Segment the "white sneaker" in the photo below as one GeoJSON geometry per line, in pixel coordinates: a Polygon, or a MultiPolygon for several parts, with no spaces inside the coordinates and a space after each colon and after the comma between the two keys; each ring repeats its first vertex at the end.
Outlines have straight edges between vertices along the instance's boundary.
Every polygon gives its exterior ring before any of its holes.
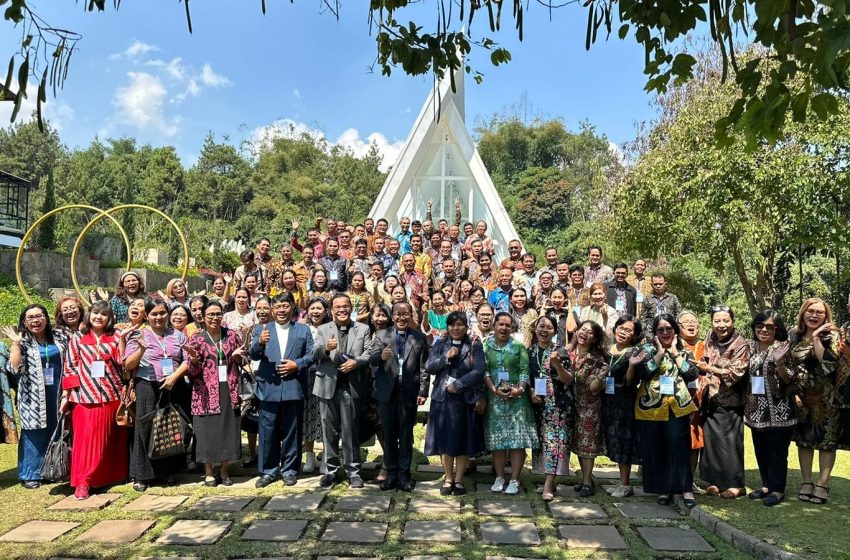
{"type": "Polygon", "coordinates": [[[491,487],[491,492],[498,493],[503,491],[505,486],[504,479],[501,477],[497,477],[494,483],[491,487]]]}
{"type": "Polygon", "coordinates": [[[316,457],[314,452],[306,452],[306,460],[302,467],[302,473],[313,473],[316,469],[316,463],[317,465],[316,457]]]}
{"type": "Polygon", "coordinates": [[[622,485],[619,483],[617,484],[612,486],[608,486],[604,488],[605,492],[610,495],[611,495],[615,492],[619,491],[622,485]]]}
{"type": "Polygon", "coordinates": [[[519,493],[519,485],[517,480],[510,480],[510,481],[504,492],[507,495],[515,495],[519,493]]]}
{"type": "Polygon", "coordinates": [[[612,497],[619,498],[631,497],[634,496],[634,491],[631,486],[627,486],[620,484],[611,494],[612,497]]]}

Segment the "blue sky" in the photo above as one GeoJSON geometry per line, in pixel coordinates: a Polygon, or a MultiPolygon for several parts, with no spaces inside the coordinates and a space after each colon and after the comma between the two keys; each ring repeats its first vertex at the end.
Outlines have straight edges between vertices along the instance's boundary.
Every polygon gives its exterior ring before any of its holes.
{"type": "MultiPolygon", "coordinates": [[[[267,15],[260,14],[259,2],[210,1],[192,3],[194,34],[187,32],[182,4],[172,1],[123,2],[119,12],[89,13],[82,10],[86,2],[31,0],[40,15],[51,24],[80,32],[83,36],[64,89],[48,105],[47,115],[59,126],[62,139],[70,147],[86,146],[96,134],[102,137],[129,135],[152,145],[174,145],[186,165],[194,162],[206,134],[229,135],[235,142],[253,137],[275,122],[290,122],[298,128],[321,131],[327,138],[363,153],[371,140],[376,141],[390,160],[405,138],[432,84],[430,77],[410,77],[397,70],[388,78],[368,69],[375,58],[375,45],[368,32],[366,2],[345,1],[339,20],[319,10],[316,0],[270,1],[267,15]]],[[[633,138],[636,122],[652,118],[651,96],[644,92],[643,51],[632,39],[601,41],[587,53],[584,48],[586,12],[576,5],[552,11],[552,22],[545,7],[532,1],[525,19],[525,41],[518,42],[510,14],[503,14],[504,28],[495,38],[512,52],[513,60],[507,65],[492,68],[486,53],[474,53],[470,62],[486,75],[481,86],[467,78],[467,126],[525,101],[534,113],[546,117],[562,117],[571,129],[586,119],[618,145],[633,138]]],[[[21,37],[8,23],[0,22],[0,59],[6,61],[21,37]]],[[[422,24],[434,22],[432,1],[417,9],[422,24]]],[[[485,34],[485,19],[481,13],[472,34],[485,34]]],[[[3,125],[8,122],[10,109],[2,103],[0,113],[3,125]]]]}

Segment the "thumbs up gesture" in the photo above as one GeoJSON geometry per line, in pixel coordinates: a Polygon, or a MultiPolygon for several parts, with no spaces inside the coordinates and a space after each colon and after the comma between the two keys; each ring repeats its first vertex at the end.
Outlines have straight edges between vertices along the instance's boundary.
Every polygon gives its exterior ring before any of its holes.
{"type": "Polygon", "coordinates": [[[270,333],[266,324],[263,324],[263,328],[259,339],[261,345],[266,345],[270,338],[270,333]]]}
{"type": "Polygon", "coordinates": [[[338,342],[335,336],[336,335],[332,335],[326,345],[326,352],[330,352],[338,348],[338,342]]]}

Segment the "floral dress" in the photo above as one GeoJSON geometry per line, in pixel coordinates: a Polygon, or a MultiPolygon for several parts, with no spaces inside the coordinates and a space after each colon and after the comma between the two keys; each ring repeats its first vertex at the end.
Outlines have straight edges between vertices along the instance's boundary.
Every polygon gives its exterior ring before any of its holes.
{"type": "Polygon", "coordinates": [[[793,439],[799,447],[830,451],[835,450],[841,434],[841,425],[840,404],[836,381],[836,368],[839,346],[839,334],[832,332],[823,340],[824,352],[822,360],[818,360],[812,343],[795,330],[789,333],[791,351],[797,369],[802,405],[799,409],[799,419],[794,432],[793,439]]]}
{"type": "Polygon", "coordinates": [[[639,437],[634,415],[634,405],[637,393],[636,384],[636,379],[627,384],[626,377],[629,366],[629,359],[636,353],[642,350],[638,347],[627,348],[619,354],[614,354],[615,348],[612,347],[608,376],[614,379],[613,394],[604,390],[603,414],[607,457],[612,461],[619,464],[641,464],[641,457],[639,446],[639,437]]]}
{"type": "Polygon", "coordinates": [[[603,384],[608,372],[608,366],[602,357],[589,354],[580,355],[576,350],[570,350],[570,357],[574,370],[575,411],[576,419],[572,441],[572,451],[582,458],[594,458],[605,453],[605,447],[603,435],[602,406],[602,390],[596,393],[591,392],[590,385],[594,379],[603,384]]]}
{"type": "MultiPolygon", "coordinates": [[[[540,439],[540,451],[534,450],[532,458],[534,472],[538,474],[547,474],[564,475],[569,474],[569,463],[570,445],[573,434],[573,416],[572,412],[573,400],[572,387],[564,384],[558,377],[557,371],[550,363],[550,357],[554,347],[542,348],[536,345],[529,350],[529,369],[532,387],[534,386],[534,380],[541,378],[546,379],[547,389],[542,404],[532,405],[540,439]]],[[[560,347],[555,350],[558,354],[565,369],[571,370],[569,355],[565,348],[560,347]]]]}
{"type": "MultiPolygon", "coordinates": [[[[515,399],[504,399],[489,392],[485,426],[485,446],[489,451],[533,448],[539,448],[538,436],[533,416],[528,391],[515,399]]],[[[492,336],[483,342],[488,375],[495,386],[499,387],[500,383],[506,383],[512,387],[516,387],[522,383],[529,384],[530,380],[527,350],[522,344],[511,339],[501,348],[496,342],[492,336]],[[500,382],[499,377],[500,372],[508,374],[508,380],[500,382]]]]}

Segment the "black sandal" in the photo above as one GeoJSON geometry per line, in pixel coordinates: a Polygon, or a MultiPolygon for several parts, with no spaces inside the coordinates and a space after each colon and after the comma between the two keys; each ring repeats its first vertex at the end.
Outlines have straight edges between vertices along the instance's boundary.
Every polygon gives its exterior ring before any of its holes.
{"type": "Polygon", "coordinates": [[[827,504],[828,500],[829,486],[823,486],[815,484],[814,487],[816,488],[820,488],[826,491],[827,496],[823,497],[817,495],[813,492],[811,496],[809,501],[814,504],[821,505],[827,504]]]}
{"type": "Polygon", "coordinates": [[[453,482],[446,481],[446,482],[440,489],[440,496],[448,496],[452,495],[455,487],[453,482]]]}
{"type": "Polygon", "coordinates": [[[464,495],[466,494],[466,490],[463,482],[457,482],[452,485],[454,486],[453,487],[452,494],[458,496],[464,495]]]}
{"type": "Polygon", "coordinates": [[[657,504],[663,506],[669,506],[672,502],[672,495],[661,495],[663,496],[659,496],[657,500],[657,504]]]}
{"type": "Polygon", "coordinates": [[[813,495],[812,492],[803,492],[803,488],[808,485],[812,487],[812,491],[814,490],[814,484],[810,482],[811,483],[802,483],[800,489],[798,493],[798,500],[806,502],[810,502],[813,495]]]}

